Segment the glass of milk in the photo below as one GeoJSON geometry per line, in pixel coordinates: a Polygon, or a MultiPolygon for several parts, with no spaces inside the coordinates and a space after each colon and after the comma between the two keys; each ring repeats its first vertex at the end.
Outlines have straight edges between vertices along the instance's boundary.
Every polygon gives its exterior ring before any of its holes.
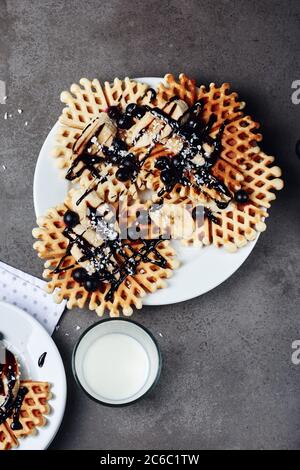
{"type": "Polygon", "coordinates": [[[76,381],[89,397],[105,405],[114,406],[123,406],[137,401],[153,388],[158,381],[160,375],[162,359],[158,345],[152,334],[144,327],[131,320],[125,319],[105,319],[93,325],[85,331],[74,348],[72,360],[73,371],[76,381]]]}

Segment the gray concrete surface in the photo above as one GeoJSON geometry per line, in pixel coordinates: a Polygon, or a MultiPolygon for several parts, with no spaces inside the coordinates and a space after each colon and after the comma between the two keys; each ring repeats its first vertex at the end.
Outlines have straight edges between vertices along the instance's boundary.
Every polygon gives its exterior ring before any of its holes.
{"type": "Polygon", "coordinates": [[[296,0],[234,1],[168,1],[158,0],[140,1],[0,0],[0,79],[7,81],[9,98],[6,106],[0,104],[0,259],[36,275],[41,274],[41,264],[32,249],[31,230],[35,222],[32,197],[32,179],[39,149],[60,111],[59,93],[82,76],[111,79],[117,76],[161,76],[170,71],[176,74],[183,71],[203,83],[229,81],[248,103],[248,109],[262,124],[265,151],[275,154],[284,171],[286,187],[272,208],[267,232],[262,235],[256,248],[241,269],[225,283],[206,295],[177,305],[153,308],[146,307],[132,317],[150,328],[159,340],[164,358],[162,378],[157,388],[146,399],[131,407],[120,409],[105,408],[90,401],[75,385],[70,368],[71,350],[81,331],[97,319],[92,312],[75,310],[65,314],[54,337],[63,357],[68,376],[69,398],[63,423],[51,449],[114,449],[289,448],[300,448],[300,368],[291,363],[291,341],[300,338],[300,296],[299,189],[300,163],[295,154],[295,143],[300,137],[300,107],[291,103],[291,82],[300,78],[299,47],[300,4],[296,0]],[[25,113],[6,121],[1,117],[6,111],[14,113],[19,106],[25,113]]]}

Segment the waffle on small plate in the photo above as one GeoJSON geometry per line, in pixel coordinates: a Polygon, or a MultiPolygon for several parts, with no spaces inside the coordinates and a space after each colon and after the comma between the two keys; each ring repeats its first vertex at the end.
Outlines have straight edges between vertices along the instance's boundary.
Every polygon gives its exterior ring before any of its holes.
{"type": "Polygon", "coordinates": [[[29,380],[21,380],[20,366],[14,354],[10,351],[6,349],[6,363],[2,364],[0,378],[1,389],[4,391],[4,399],[0,406],[0,450],[9,450],[19,446],[19,440],[37,432],[37,428],[45,426],[47,421],[46,416],[50,411],[49,401],[51,397],[50,387],[49,383],[29,380]],[[15,393],[11,394],[11,389],[15,389],[15,393]]]}

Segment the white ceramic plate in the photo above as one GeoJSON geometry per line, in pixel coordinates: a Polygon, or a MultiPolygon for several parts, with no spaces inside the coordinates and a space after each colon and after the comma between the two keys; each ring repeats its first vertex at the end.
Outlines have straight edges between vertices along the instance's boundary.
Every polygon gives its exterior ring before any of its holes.
{"type": "Polygon", "coordinates": [[[39,381],[48,381],[51,385],[52,397],[49,402],[51,410],[47,418],[47,423],[44,427],[38,428],[36,434],[19,440],[20,445],[17,450],[41,450],[45,449],[49,446],[56,434],[61,424],[65,409],[67,389],[65,372],[62,360],[58,350],[52,339],[44,328],[37,321],[24,311],[16,307],[4,302],[0,302],[0,330],[4,337],[5,346],[12,350],[17,356],[21,365],[21,378],[39,381]],[[45,351],[47,353],[43,367],[38,367],[38,359],[45,351]]]}
{"type": "MultiPolygon", "coordinates": [[[[181,265],[168,282],[168,287],[148,296],[143,302],[147,305],[162,305],[175,303],[190,299],[205,293],[219,285],[227,279],[242,265],[253,249],[256,243],[257,239],[232,254],[212,246],[204,248],[185,248],[176,242],[176,247],[181,265]]],[[[55,164],[54,159],[51,155],[51,151],[54,145],[54,136],[59,125],[57,122],[46,139],[39,154],[34,177],[34,185],[33,190],[35,211],[37,216],[41,215],[50,207],[54,206],[63,200],[67,192],[69,183],[61,178],[55,164]]],[[[144,82],[155,88],[163,79],[155,77],[143,77],[136,80],[144,82]]]]}

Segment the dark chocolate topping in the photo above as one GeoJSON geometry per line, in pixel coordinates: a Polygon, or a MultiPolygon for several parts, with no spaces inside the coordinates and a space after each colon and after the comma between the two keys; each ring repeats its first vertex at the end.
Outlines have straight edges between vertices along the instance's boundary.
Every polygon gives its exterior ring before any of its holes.
{"type": "Polygon", "coordinates": [[[154,101],[156,98],[157,94],[156,90],[152,89],[154,88],[150,88],[148,89],[147,89],[145,93],[142,97],[142,101],[150,92],[150,102],[154,101]]]}
{"type": "Polygon", "coordinates": [[[20,413],[23,402],[28,391],[27,387],[23,386],[19,388],[18,394],[14,403],[12,414],[12,421],[11,426],[10,426],[12,430],[21,430],[23,427],[20,421],[19,416],[20,418],[20,413]]]}
{"type": "MultiPolygon", "coordinates": [[[[172,134],[180,137],[183,142],[182,148],[177,155],[169,157],[169,163],[155,165],[160,172],[160,177],[164,186],[157,195],[161,197],[166,193],[171,192],[176,184],[191,186],[200,193],[206,187],[215,190],[221,196],[214,201],[220,210],[226,208],[234,196],[227,186],[212,174],[212,169],[220,157],[222,149],[222,137],[227,123],[226,119],[218,129],[214,127],[218,118],[212,113],[207,123],[202,118],[204,102],[201,98],[187,109],[180,119],[176,120],[171,117],[173,107],[168,114],[158,107],[131,103],[127,105],[125,112],[122,112],[119,105],[108,108],[108,114],[115,122],[118,129],[128,129],[148,112],[172,128],[172,134]],[[194,157],[200,155],[204,160],[204,164],[200,165],[193,162],[194,157]],[[204,149],[206,143],[211,151],[207,154],[204,149]],[[213,129],[217,132],[214,139],[211,135],[213,129]]],[[[67,179],[74,179],[81,175],[86,168],[90,171],[95,180],[93,185],[83,193],[77,204],[78,204],[92,191],[108,179],[101,174],[100,163],[109,164],[117,166],[116,177],[123,182],[129,181],[134,182],[145,161],[151,153],[153,147],[157,141],[153,140],[153,145],[150,145],[147,153],[140,162],[138,157],[130,153],[126,143],[117,136],[110,147],[101,144],[102,156],[89,153],[92,139],[87,142],[83,150],[74,160],[67,174],[67,179]]],[[[146,131],[144,127],[136,137],[134,144],[139,140],[146,131]]],[[[151,100],[155,98],[155,94],[149,88],[146,93],[151,92],[151,100]]],[[[169,100],[169,103],[180,99],[175,96],[169,100]]],[[[94,137],[99,135],[102,128],[100,127],[94,137]]]]}
{"type": "Polygon", "coordinates": [[[41,355],[38,360],[38,365],[41,369],[42,368],[45,362],[46,356],[47,356],[47,352],[45,352],[42,354],[41,355]]]}
{"type": "Polygon", "coordinates": [[[143,239],[131,240],[129,237],[125,240],[118,238],[118,232],[111,228],[103,216],[99,214],[95,208],[89,207],[89,217],[91,224],[103,238],[103,242],[99,247],[95,247],[88,242],[84,237],[84,233],[79,235],[74,232],[73,227],[66,226],[63,233],[69,242],[66,250],[66,254],[63,256],[53,272],[58,273],[74,267],[72,266],[64,267],[64,260],[71,252],[72,247],[75,245],[81,250],[82,255],[78,262],[83,262],[88,261],[93,268],[94,272],[90,273],[83,268],[78,268],[73,271],[73,279],[83,285],[88,292],[93,292],[98,289],[104,284],[110,283],[110,288],[105,297],[105,300],[112,301],[115,293],[122,282],[130,275],[136,274],[138,267],[141,262],[148,262],[159,266],[163,268],[167,267],[167,262],[157,249],[157,245],[162,241],[159,239],[151,240],[143,239]],[[154,254],[154,258],[149,258],[150,254],[154,254]],[[78,274],[80,269],[80,277],[78,274]]]}

